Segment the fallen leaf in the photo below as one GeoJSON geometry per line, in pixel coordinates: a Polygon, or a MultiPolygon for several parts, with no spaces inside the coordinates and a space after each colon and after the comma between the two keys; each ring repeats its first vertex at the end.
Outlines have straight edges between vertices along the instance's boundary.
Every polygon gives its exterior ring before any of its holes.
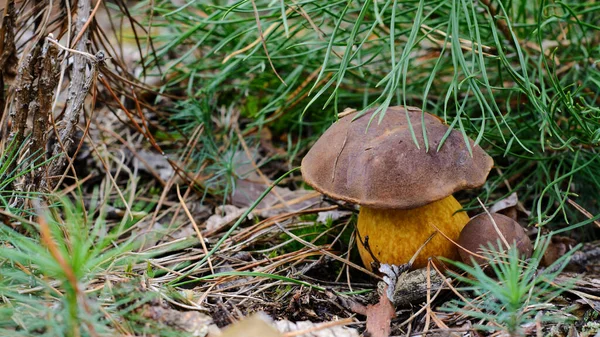
{"type": "Polygon", "coordinates": [[[150,219],[145,219],[135,224],[132,230],[133,235],[137,238],[136,241],[140,246],[137,248],[143,250],[148,248],[153,247],[168,234],[168,231],[164,225],[157,221],[153,223],[151,223],[150,219]]]}
{"type": "Polygon", "coordinates": [[[549,266],[572,249],[577,243],[574,239],[568,237],[560,236],[553,236],[549,245],[544,253],[541,263],[544,266],[549,266]]]}
{"type": "MultiPolygon", "coordinates": [[[[170,220],[169,215],[165,216],[162,221],[153,221],[152,216],[147,216],[136,223],[132,229],[136,238],[136,243],[140,244],[139,249],[146,249],[154,246],[159,242],[167,238],[174,240],[196,236],[195,230],[190,223],[175,230],[170,229],[168,226],[163,224],[164,223],[168,224],[170,220]]],[[[208,207],[197,203],[189,205],[189,210],[195,219],[199,222],[206,218],[210,211],[208,207]]]]}
{"type": "Polygon", "coordinates": [[[220,337],[282,337],[281,333],[270,323],[271,319],[264,313],[257,313],[230,325],[222,330],[220,337]]]}
{"type": "Polygon", "coordinates": [[[359,337],[359,332],[355,329],[341,325],[353,322],[350,318],[337,321],[318,323],[307,321],[292,322],[287,320],[282,320],[273,322],[271,318],[264,313],[260,312],[230,325],[222,330],[218,333],[212,333],[207,337],[359,337]]]}
{"type": "MultiPolygon", "coordinates": [[[[255,210],[261,217],[268,218],[286,212],[296,212],[308,208],[321,202],[322,198],[321,194],[316,192],[302,189],[294,190],[285,187],[275,186],[271,191],[257,206],[255,210]]],[[[271,185],[272,181],[265,177],[260,175],[244,152],[240,151],[234,155],[233,160],[237,178],[235,184],[235,189],[231,196],[231,203],[238,207],[248,207],[255,202],[266,189],[271,185]]],[[[255,154],[253,160],[258,163],[262,158],[255,154]]]]}
{"type": "Polygon", "coordinates": [[[286,320],[281,320],[274,323],[276,328],[281,332],[282,332],[284,337],[355,337],[359,337],[359,333],[356,329],[338,325],[333,325],[338,322],[315,323],[308,321],[291,322],[286,320]]]}
{"type": "Polygon", "coordinates": [[[496,202],[489,208],[489,212],[492,213],[496,213],[507,208],[516,206],[518,202],[518,197],[516,192],[513,192],[507,197],[496,202]]]}
{"type": "MultiPolygon", "coordinates": [[[[205,224],[206,232],[210,233],[214,233],[225,227],[230,224],[237,220],[248,208],[239,208],[235,206],[231,205],[225,205],[223,206],[219,206],[215,208],[215,214],[214,214],[208,218],[205,224]]],[[[251,215],[248,216],[251,218],[251,215]]]]}
{"type": "Polygon", "coordinates": [[[164,181],[167,181],[172,178],[175,172],[171,165],[164,155],[142,149],[142,150],[137,151],[136,156],[133,156],[133,161],[136,162],[140,170],[146,172],[153,173],[149,171],[152,170],[164,181]]]}
{"type": "Polygon", "coordinates": [[[367,308],[366,330],[370,335],[372,337],[388,337],[390,334],[391,328],[390,324],[393,317],[395,317],[395,310],[394,306],[387,295],[387,286],[385,286],[382,293],[380,295],[380,299],[378,303],[374,305],[368,305],[367,308]]]}
{"type": "Polygon", "coordinates": [[[584,294],[590,295],[594,296],[595,304],[593,308],[600,311],[600,276],[596,275],[583,275],[580,273],[563,273],[554,279],[555,284],[570,286],[569,287],[584,294]]]}
{"type": "Polygon", "coordinates": [[[498,201],[488,209],[490,213],[500,213],[509,217],[516,221],[518,220],[518,212],[522,212],[528,216],[532,213],[526,209],[519,201],[517,193],[513,192],[507,197],[498,201]]]}
{"type": "MultiPolygon", "coordinates": [[[[253,277],[237,277],[232,279],[229,281],[225,281],[218,283],[214,288],[218,290],[220,289],[224,289],[236,287],[241,287],[248,284],[249,282],[253,280],[253,277]]],[[[236,270],[229,265],[226,265],[215,268],[215,273],[233,272],[236,270]]]]}
{"type": "Polygon", "coordinates": [[[330,210],[332,211],[327,211],[319,212],[317,218],[316,222],[318,223],[325,224],[329,221],[334,221],[339,219],[343,217],[351,215],[352,213],[351,211],[337,210],[330,210]]]}
{"type": "Polygon", "coordinates": [[[144,316],[154,321],[181,331],[184,331],[188,333],[192,336],[201,337],[207,336],[213,322],[212,317],[197,311],[181,311],[173,309],[163,304],[148,304],[143,307],[142,312],[144,316]]]}
{"type": "Polygon", "coordinates": [[[262,127],[260,131],[260,143],[262,147],[266,150],[268,155],[270,156],[279,155],[286,155],[286,150],[275,146],[274,145],[272,141],[272,134],[269,128],[267,127],[262,127]]]}

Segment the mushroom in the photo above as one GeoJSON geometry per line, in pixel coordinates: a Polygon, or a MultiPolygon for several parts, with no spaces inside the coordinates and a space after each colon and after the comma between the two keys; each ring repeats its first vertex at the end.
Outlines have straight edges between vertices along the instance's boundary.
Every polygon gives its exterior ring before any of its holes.
{"type": "Polygon", "coordinates": [[[479,187],[483,185],[493,164],[492,158],[470,140],[471,156],[461,132],[451,131],[439,118],[412,107],[389,107],[380,121],[378,116],[372,117],[374,110],[367,111],[362,116],[352,113],[334,123],[318,140],[303,159],[301,166],[302,174],[306,182],[320,192],[330,197],[360,205],[357,227],[359,240],[358,249],[364,265],[370,270],[375,257],[381,263],[400,265],[407,263],[432,234],[441,231],[428,242],[413,263],[413,268],[424,267],[431,256],[442,256],[452,259],[458,259],[457,249],[449,239],[457,240],[461,230],[469,219],[465,212],[457,212],[463,207],[451,194],[459,190],[479,187]],[[415,144],[407,117],[409,118],[419,147],[415,144]],[[423,129],[427,135],[429,150],[425,148],[423,129]],[[442,147],[438,150],[439,143],[447,135],[442,147]]]}
{"type": "Polygon", "coordinates": [[[477,264],[482,265],[487,262],[484,258],[472,255],[470,252],[481,255],[483,249],[488,250],[491,242],[498,250],[503,251],[506,249],[506,242],[510,245],[515,244],[520,255],[525,259],[531,257],[533,249],[532,243],[519,223],[507,216],[497,213],[486,214],[482,213],[472,218],[463,229],[458,240],[458,244],[469,252],[461,249],[459,253],[463,262],[468,264],[472,264],[472,258],[477,264]],[[501,240],[501,247],[497,246],[499,240],[501,240]],[[501,238],[498,232],[503,233],[501,238]]]}

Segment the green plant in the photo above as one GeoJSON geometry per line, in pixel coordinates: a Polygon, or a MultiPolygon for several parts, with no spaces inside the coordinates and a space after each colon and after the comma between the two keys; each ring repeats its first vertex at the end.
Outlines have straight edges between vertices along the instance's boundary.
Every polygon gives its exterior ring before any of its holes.
{"type": "Polygon", "coordinates": [[[531,258],[525,261],[520,258],[515,244],[506,252],[497,249],[502,246],[499,240],[497,246],[490,244],[483,255],[488,258],[489,265],[485,270],[475,262],[473,266],[461,262],[447,261],[460,269],[463,273],[452,273],[454,277],[467,286],[459,289],[461,293],[469,298],[456,299],[443,306],[442,310],[452,312],[458,312],[470,317],[483,320],[483,324],[476,324],[473,328],[489,331],[503,331],[512,336],[523,336],[522,325],[538,320],[544,323],[560,323],[569,319],[568,313],[556,310],[550,302],[571,286],[567,284],[558,285],[552,281],[561,273],[571,256],[580,245],[561,257],[550,266],[540,269],[540,263],[550,241],[550,235],[539,241],[531,258]],[[543,315],[537,315],[543,311],[543,315]]]}
{"type": "Polygon", "coordinates": [[[135,262],[131,257],[124,260],[124,256],[132,247],[132,240],[116,245],[120,233],[111,233],[107,229],[102,215],[92,218],[93,206],[89,213],[80,204],[74,205],[66,199],[58,199],[55,204],[44,210],[37,209],[39,216],[37,222],[31,222],[24,218],[14,217],[22,224],[26,223],[38,231],[27,236],[19,233],[18,228],[12,228],[5,225],[0,226],[0,294],[2,298],[0,309],[5,313],[0,320],[0,334],[20,333],[27,335],[39,333],[54,336],[77,336],[91,334],[105,325],[99,323],[102,319],[101,310],[85,291],[88,283],[114,268],[135,262]]]}
{"type": "Polygon", "coordinates": [[[598,26],[600,10],[593,1],[496,1],[443,0],[333,1],[318,0],[296,1],[242,0],[231,5],[216,0],[190,2],[180,7],[169,1],[141,1],[132,11],[146,12],[152,2],[152,26],[162,32],[152,38],[158,52],[145,63],[155,65],[166,75],[162,91],[187,95],[171,112],[185,131],[201,126],[210,131],[203,134],[204,149],[195,153],[195,167],[205,167],[211,178],[208,184],[225,195],[235,189],[230,154],[238,150],[238,136],[228,122],[236,122],[251,148],[260,149],[260,129],[269,128],[282,142],[288,167],[293,167],[310,143],[347,107],[359,109],[377,106],[382,115],[388,105],[413,105],[443,117],[448,124],[474,139],[494,157],[497,169],[479,196],[488,205],[501,196],[517,191],[531,213],[531,223],[559,225],[572,222],[583,226],[587,221],[577,208],[568,206],[579,195],[587,196],[576,201],[598,220],[600,211],[593,201],[599,199],[600,181],[594,173],[600,170],[597,147],[600,142],[600,111],[597,107],[600,89],[598,26]],[[225,118],[215,123],[215,111],[225,118]]]}
{"type": "Polygon", "coordinates": [[[14,140],[7,144],[5,149],[0,155],[0,207],[18,214],[30,212],[27,208],[18,207],[24,199],[37,197],[44,194],[24,190],[27,181],[30,181],[33,172],[47,164],[52,158],[39,162],[43,156],[38,153],[29,154],[19,159],[18,156],[25,147],[25,143],[29,142],[29,138],[25,138],[23,143],[19,144],[14,140]],[[15,188],[18,184],[19,188],[15,188]]]}

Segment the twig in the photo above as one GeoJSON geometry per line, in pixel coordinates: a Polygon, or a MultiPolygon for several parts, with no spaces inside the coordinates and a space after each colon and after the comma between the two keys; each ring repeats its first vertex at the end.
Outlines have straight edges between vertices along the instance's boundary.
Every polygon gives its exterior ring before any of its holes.
{"type": "Polygon", "coordinates": [[[99,152],[92,139],[90,135],[87,136],[90,138],[90,144],[92,148],[92,151],[96,153],[99,160],[103,166],[107,176],[113,185],[119,197],[123,203],[128,215],[129,215],[130,219],[133,219],[133,213],[127,201],[121,191],[118,184],[113,176],[112,176],[110,168],[106,162],[102,157],[101,153],[99,152]]]}
{"type": "MultiPolygon", "coordinates": [[[[256,163],[248,146],[244,139],[238,124],[237,125],[237,121],[234,125],[234,129],[242,146],[247,157],[255,171],[263,181],[264,184],[268,186],[270,184],[270,180],[265,176],[256,163]]],[[[285,199],[278,193],[277,189],[273,189],[273,193],[281,203],[284,207],[289,208],[289,206],[285,199]]]]}
{"type": "Polygon", "coordinates": [[[98,56],[92,54],[84,51],[81,51],[69,48],[62,45],[54,38],[53,34],[49,34],[46,38],[46,40],[54,44],[61,49],[71,53],[76,54],[82,56],[86,58],[91,62],[98,62],[98,56]]]}
{"type": "MultiPolygon", "coordinates": [[[[588,219],[592,219],[593,218],[592,214],[572,199],[568,198],[567,201],[570,204],[574,207],[581,213],[587,217],[588,219]]],[[[600,227],[600,221],[596,220],[594,221],[593,221],[596,226],[600,227]]]]}
{"type": "Polygon", "coordinates": [[[204,186],[199,182],[192,177],[176,163],[171,159],[165,155],[165,153],[157,142],[154,138],[151,133],[146,133],[135,119],[131,113],[124,105],[121,101],[116,93],[112,89],[109,82],[108,83],[104,77],[99,77],[100,82],[105,86],[109,93],[122,110],[128,117],[133,124],[136,129],[140,134],[144,135],[153,148],[161,154],[162,154],[172,167],[175,171],[177,175],[188,182],[192,182],[192,181],[200,186],[204,186]]]}
{"type": "Polygon", "coordinates": [[[510,245],[504,235],[499,229],[497,224],[492,216],[488,210],[479,198],[477,198],[478,201],[491,221],[493,225],[495,230],[499,236],[506,247],[506,249],[510,249],[510,245]]]}
{"type": "MultiPolygon", "coordinates": [[[[82,111],[85,100],[96,77],[98,71],[97,66],[98,61],[103,61],[103,55],[93,56],[92,61],[85,51],[88,47],[88,31],[85,29],[90,18],[91,4],[91,0],[85,1],[78,1],[77,14],[77,19],[75,22],[75,30],[82,36],[76,44],[71,73],[71,82],[68,91],[67,106],[62,119],[59,123],[59,129],[55,130],[57,140],[51,150],[51,156],[55,156],[61,153],[66,154],[52,162],[49,168],[49,175],[58,175],[63,171],[66,161],[67,154],[74,144],[73,138],[82,111]]],[[[47,39],[53,41],[52,35],[47,39]]]]}
{"type": "MultiPolygon", "coordinates": [[[[269,62],[271,68],[278,79],[286,86],[287,86],[286,82],[283,79],[279,74],[275,68],[275,67],[272,62],[272,60],[269,54],[268,49],[266,44],[266,40],[262,30],[259,13],[254,0],[249,0],[252,4],[255,18],[259,35],[259,39],[262,44],[264,51],[269,62]]],[[[290,9],[287,10],[285,14],[287,16],[288,11],[290,11],[290,9]]],[[[278,22],[277,25],[279,24],[278,22]]]]}
{"type": "MultiPolygon", "coordinates": [[[[87,35],[87,29],[91,22],[92,22],[95,15],[100,5],[103,1],[99,0],[97,0],[96,6],[94,8],[87,18],[85,18],[85,24],[78,30],[78,34],[72,43],[77,45],[79,41],[83,38],[84,38],[84,35],[87,35]]],[[[84,2],[88,2],[89,5],[89,1],[82,1],[84,2]]]]}
{"type": "Polygon", "coordinates": [[[288,230],[282,226],[278,222],[277,225],[283,232],[299,242],[310,248],[314,249],[332,258],[350,266],[368,275],[377,279],[381,279],[380,276],[346,259],[344,259],[330,252],[320,248],[309,242],[299,237],[288,230]]]}
{"type": "MultiPolygon", "coordinates": [[[[192,267],[184,274],[185,276],[190,275],[195,271],[199,269],[208,259],[212,255],[218,250],[224,242],[239,226],[252,211],[266,196],[270,191],[286,177],[292,173],[296,172],[300,168],[295,168],[287,172],[282,175],[271,184],[255,201],[238,219],[214,246],[196,265],[192,267]]],[[[170,282],[173,283],[180,281],[185,277],[178,277],[174,280],[170,282]]]]}
{"type": "MultiPolygon", "coordinates": [[[[179,185],[176,185],[177,196],[178,196],[180,202],[194,229],[196,233],[206,256],[208,256],[208,250],[203,236],[199,229],[197,224],[190,212],[184,200],[181,195],[179,187],[179,185]]],[[[209,266],[209,268],[212,274],[214,274],[214,272],[211,259],[210,260],[210,256],[207,261],[209,266]]]]}
{"type": "Polygon", "coordinates": [[[488,258],[484,256],[471,251],[463,247],[449,237],[438,228],[435,224],[431,223],[428,224],[435,228],[438,232],[453,244],[460,249],[468,253],[469,254],[474,256],[485,260],[489,260],[488,258]]]}

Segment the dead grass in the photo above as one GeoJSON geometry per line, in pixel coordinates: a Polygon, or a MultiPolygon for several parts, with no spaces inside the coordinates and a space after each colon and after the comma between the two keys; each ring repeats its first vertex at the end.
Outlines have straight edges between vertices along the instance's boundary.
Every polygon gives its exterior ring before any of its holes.
{"type": "MultiPolygon", "coordinates": [[[[10,314],[3,332],[61,335],[62,329],[52,330],[53,324],[61,325],[61,314],[27,309],[36,305],[84,308],[84,314],[74,313],[75,321],[86,323],[80,332],[79,327],[64,330],[71,335],[143,335],[149,325],[157,335],[197,328],[181,325],[176,317],[184,313],[200,325],[213,323],[222,328],[254,312],[264,311],[274,318],[318,323],[339,321],[363,331],[366,321],[356,308],[379,301],[377,283],[382,277],[363,268],[356,255],[354,231],[355,209],[324,199],[317,193],[305,190],[298,171],[282,177],[298,159],[282,158],[290,147],[303,154],[305,143],[284,132],[274,136],[267,126],[252,126],[242,106],[248,102],[203,112],[196,124],[175,119],[173,111],[180,101],[190,96],[184,80],[177,90],[164,90],[178,81],[173,73],[163,76],[162,68],[149,66],[161,42],[151,43],[161,28],[141,25],[144,19],[128,12],[126,2],[86,2],[94,9],[76,32],[67,28],[77,19],[59,3],[44,12],[50,18],[44,29],[31,29],[43,5],[21,0],[15,27],[16,39],[14,54],[4,44],[4,69],[15,70],[14,55],[22,60],[33,40],[53,33],[62,51],[87,32],[90,40],[75,48],[96,57],[96,51],[104,51],[107,62],[96,60],[83,82],[89,84],[89,92],[79,92],[80,118],[74,119],[72,104],[65,92],[76,79],[63,75],[55,108],[46,112],[57,122],[44,131],[62,130],[59,121],[68,121],[77,131],[69,131],[71,146],[65,145],[68,155],[45,171],[56,185],[37,184],[35,188],[2,190],[3,207],[0,211],[5,230],[20,233],[48,251],[59,267],[59,273],[33,260],[12,260],[0,254],[2,270],[23,273],[17,278],[0,276],[1,311],[10,314]],[[83,227],[76,229],[93,233],[92,247],[108,236],[112,239],[97,255],[111,257],[79,275],[73,269],[79,262],[70,254],[78,237],[62,226],[70,220],[52,205],[58,195],[82,206],[76,210],[83,227]],[[31,332],[19,315],[50,318],[31,332]],[[57,227],[36,218],[39,213],[54,213],[57,227]],[[64,304],[71,287],[76,295],[72,304],[64,304]],[[29,295],[40,301],[32,305],[20,296],[29,295]],[[113,255],[108,254],[125,244],[128,248],[113,255]]],[[[567,323],[548,325],[537,318],[525,327],[527,335],[582,336],[588,322],[598,322],[597,243],[587,243],[569,267],[589,273],[583,278],[565,272],[553,281],[563,285],[573,281],[575,286],[546,304],[545,312],[563,312],[567,323]]],[[[483,297],[468,298],[456,281],[439,272],[445,282],[438,290],[405,307],[396,307],[396,317],[391,322],[391,335],[479,335],[473,325],[483,323],[460,311],[449,313],[439,309],[452,298],[461,298],[478,311],[486,311],[483,297]]],[[[305,91],[318,75],[314,72],[294,90],[285,95],[286,105],[295,106],[308,95],[305,91]]],[[[4,149],[9,148],[10,132],[14,115],[5,110],[2,120],[4,149]]],[[[0,239],[6,251],[22,249],[8,235],[0,239]]],[[[32,153],[26,148],[19,148],[12,170],[32,153]]],[[[596,216],[569,199],[579,212],[593,222],[596,216]]],[[[264,42],[258,39],[238,49],[238,55],[264,42]]],[[[20,82],[10,82],[10,72],[3,71],[4,82],[13,90],[20,82]]],[[[174,49],[167,59],[178,60],[184,50],[174,49]]],[[[285,111],[277,108],[268,119],[283,118],[285,111]]],[[[570,245],[558,240],[551,246],[558,250],[570,245]]],[[[49,141],[38,137],[37,147],[49,147],[49,141]]],[[[11,90],[5,91],[6,102],[12,102],[11,90]]],[[[60,57],[62,75],[68,67],[60,57]]],[[[263,26],[262,35],[269,35],[271,28],[263,26]]],[[[512,205],[511,212],[528,210],[512,205]]],[[[325,74],[317,86],[331,78],[325,74]]],[[[23,131],[29,128],[27,119],[23,120],[23,131]]],[[[1,170],[3,179],[13,173],[1,170]]],[[[489,199],[501,199],[501,192],[489,199]]]]}

